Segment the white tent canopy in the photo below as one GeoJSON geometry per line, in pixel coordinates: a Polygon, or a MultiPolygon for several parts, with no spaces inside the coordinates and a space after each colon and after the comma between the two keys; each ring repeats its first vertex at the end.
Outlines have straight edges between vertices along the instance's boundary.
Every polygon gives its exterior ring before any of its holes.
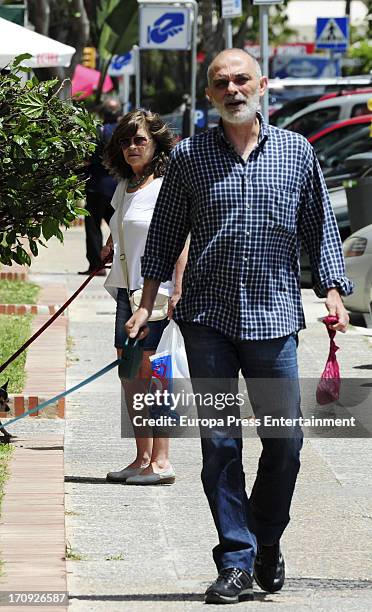
{"type": "Polygon", "coordinates": [[[25,53],[31,54],[32,58],[23,61],[22,65],[34,68],[61,66],[69,66],[73,55],[76,51],[75,48],[66,45],[2,18],[0,18],[0,69],[11,63],[16,56],[25,53]]]}

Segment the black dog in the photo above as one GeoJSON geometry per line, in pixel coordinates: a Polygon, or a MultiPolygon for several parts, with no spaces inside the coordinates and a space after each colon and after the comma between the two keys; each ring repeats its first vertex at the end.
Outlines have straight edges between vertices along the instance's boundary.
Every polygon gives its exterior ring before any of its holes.
{"type": "MultiPolygon", "coordinates": [[[[0,388],[0,412],[9,412],[10,410],[8,403],[8,399],[9,399],[7,391],[8,384],[9,380],[0,388]]],[[[0,420],[0,431],[2,435],[0,438],[0,443],[9,443],[12,435],[7,432],[0,420]]]]}

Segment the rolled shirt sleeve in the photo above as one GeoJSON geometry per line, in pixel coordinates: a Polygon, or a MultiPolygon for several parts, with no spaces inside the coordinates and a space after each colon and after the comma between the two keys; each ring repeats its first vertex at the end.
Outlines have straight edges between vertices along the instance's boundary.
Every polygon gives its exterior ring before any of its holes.
{"type": "Polygon", "coordinates": [[[165,282],[172,279],[174,267],[181,253],[190,230],[189,207],[189,196],[177,159],[177,147],[172,153],[156,204],[149,230],[144,254],[141,260],[141,272],[143,277],[158,280],[165,282]]]}
{"type": "Polygon", "coordinates": [[[299,229],[302,242],[309,256],[314,282],[314,291],[319,298],[325,297],[329,288],[336,287],[342,295],[349,295],[353,290],[353,284],[347,277],[345,273],[345,265],[340,236],[334,213],[330,201],[326,185],[317,159],[313,149],[310,144],[306,150],[307,162],[301,192],[299,229]]]}

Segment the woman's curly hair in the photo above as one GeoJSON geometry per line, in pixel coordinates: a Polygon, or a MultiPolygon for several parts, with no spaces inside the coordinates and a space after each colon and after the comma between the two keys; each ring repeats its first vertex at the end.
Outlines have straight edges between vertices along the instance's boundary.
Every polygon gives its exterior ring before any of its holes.
{"type": "Polygon", "coordinates": [[[139,128],[144,128],[154,140],[156,147],[151,167],[151,171],[156,179],[164,175],[170,153],[175,144],[175,139],[174,135],[170,129],[157,113],[141,109],[137,109],[128,113],[121,119],[105,149],[103,162],[109,173],[119,180],[131,177],[133,173],[131,166],[125,161],[119,141],[124,138],[135,136],[139,128]]]}

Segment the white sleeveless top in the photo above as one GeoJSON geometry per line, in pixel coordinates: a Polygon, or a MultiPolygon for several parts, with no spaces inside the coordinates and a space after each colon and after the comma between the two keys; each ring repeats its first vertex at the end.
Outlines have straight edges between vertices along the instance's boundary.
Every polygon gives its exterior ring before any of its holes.
{"type": "MultiPolygon", "coordinates": [[[[144,280],[141,274],[141,258],[144,252],[148,231],[163,178],[157,178],[143,188],[133,193],[126,193],[127,180],[121,180],[114,193],[111,204],[115,211],[110,220],[110,228],[113,241],[114,253],[111,270],[104,284],[108,292],[116,299],[118,288],[127,288],[120,255],[120,248],[119,231],[123,231],[123,243],[128,269],[130,290],[135,290],[143,287],[144,280]],[[120,206],[120,202],[124,203],[120,206]]],[[[172,281],[161,284],[158,291],[163,294],[171,296],[174,290],[174,273],[172,281]]]]}

